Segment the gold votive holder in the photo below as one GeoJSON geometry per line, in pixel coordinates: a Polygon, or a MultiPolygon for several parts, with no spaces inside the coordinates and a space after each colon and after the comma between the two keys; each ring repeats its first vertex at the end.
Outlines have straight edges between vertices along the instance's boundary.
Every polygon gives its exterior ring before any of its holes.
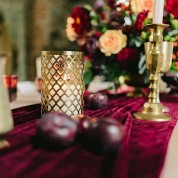
{"type": "Polygon", "coordinates": [[[63,112],[70,116],[74,116],[82,113],[83,107],[83,100],[84,84],[83,80],[84,68],[84,63],[83,52],[75,51],[42,51],[41,70],[41,78],[42,82],[41,89],[41,94],[42,114],[44,114],[53,111],[59,112],[63,112]]]}

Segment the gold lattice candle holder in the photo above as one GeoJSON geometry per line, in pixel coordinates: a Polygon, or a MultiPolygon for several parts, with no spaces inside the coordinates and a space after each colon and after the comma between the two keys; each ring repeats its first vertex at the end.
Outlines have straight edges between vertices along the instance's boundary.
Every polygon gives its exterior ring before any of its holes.
{"type": "Polygon", "coordinates": [[[42,82],[41,96],[42,108],[42,114],[52,111],[61,111],[65,113],[70,116],[74,116],[82,113],[83,105],[83,100],[84,84],[83,80],[84,66],[83,52],[73,51],[42,51],[42,64],[41,68],[42,82]]]}

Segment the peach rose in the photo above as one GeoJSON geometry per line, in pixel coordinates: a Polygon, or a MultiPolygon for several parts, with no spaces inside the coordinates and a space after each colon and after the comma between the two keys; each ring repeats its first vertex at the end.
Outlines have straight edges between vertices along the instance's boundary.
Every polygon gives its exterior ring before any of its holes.
{"type": "Polygon", "coordinates": [[[105,32],[99,39],[99,47],[102,53],[103,52],[106,56],[110,56],[112,54],[116,54],[120,51],[126,46],[127,42],[127,36],[123,34],[121,30],[109,30],[105,32]]]}
{"type": "Polygon", "coordinates": [[[149,11],[148,17],[151,18],[153,15],[153,10],[154,0],[131,0],[131,7],[133,11],[133,12],[138,13],[142,12],[143,11],[149,11]]]}
{"type": "Polygon", "coordinates": [[[72,26],[73,22],[74,24],[74,19],[72,17],[68,17],[67,20],[66,32],[67,36],[70,41],[75,41],[77,37],[77,35],[73,27],[72,26]]]}

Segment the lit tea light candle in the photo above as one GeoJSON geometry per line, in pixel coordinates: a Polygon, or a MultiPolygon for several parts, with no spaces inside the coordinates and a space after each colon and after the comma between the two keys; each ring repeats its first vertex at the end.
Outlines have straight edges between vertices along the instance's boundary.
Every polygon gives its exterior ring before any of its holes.
{"type": "MultiPolygon", "coordinates": [[[[78,114],[80,108],[77,107],[79,100],[81,100],[81,103],[79,104],[82,104],[82,91],[79,90],[80,86],[78,84],[76,89],[74,84],[68,84],[64,82],[61,83],[58,83],[58,86],[57,84],[52,87],[52,86],[48,89],[50,90],[49,99],[49,103],[48,110],[52,110],[51,109],[58,112],[61,111],[65,113],[70,116],[71,114],[76,115],[78,114]]],[[[81,110],[80,111],[81,113],[81,110]]]]}
{"type": "Polygon", "coordinates": [[[153,17],[153,24],[162,24],[163,18],[164,3],[164,0],[155,0],[154,2],[153,17]]]}

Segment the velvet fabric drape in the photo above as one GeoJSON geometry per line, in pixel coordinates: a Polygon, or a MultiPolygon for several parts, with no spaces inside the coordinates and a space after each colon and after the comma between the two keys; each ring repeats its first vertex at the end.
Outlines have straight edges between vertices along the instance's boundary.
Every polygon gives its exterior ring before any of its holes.
{"type": "Polygon", "coordinates": [[[123,140],[122,145],[117,154],[113,156],[107,156],[97,155],[84,148],[78,143],[76,143],[70,147],[62,150],[52,150],[46,149],[38,143],[35,136],[36,132],[35,126],[40,117],[41,111],[40,104],[24,107],[13,110],[13,115],[15,126],[13,130],[7,135],[7,139],[10,143],[11,147],[0,150],[0,177],[3,178],[128,178],[158,178],[163,166],[167,148],[170,137],[178,118],[178,97],[163,95],[162,100],[164,105],[170,108],[170,113],[172,117],[172,120],[168,122],[150,122],[134,119],[132,113],[140,110],[147,98],[129,98],[122,96],[114,97],[110,98],[108,107],[97,110],[85,110],[84,113],[91,116],[100,117],[106,117],[120,121],[125,126],[125,136],[123,140]]]}

